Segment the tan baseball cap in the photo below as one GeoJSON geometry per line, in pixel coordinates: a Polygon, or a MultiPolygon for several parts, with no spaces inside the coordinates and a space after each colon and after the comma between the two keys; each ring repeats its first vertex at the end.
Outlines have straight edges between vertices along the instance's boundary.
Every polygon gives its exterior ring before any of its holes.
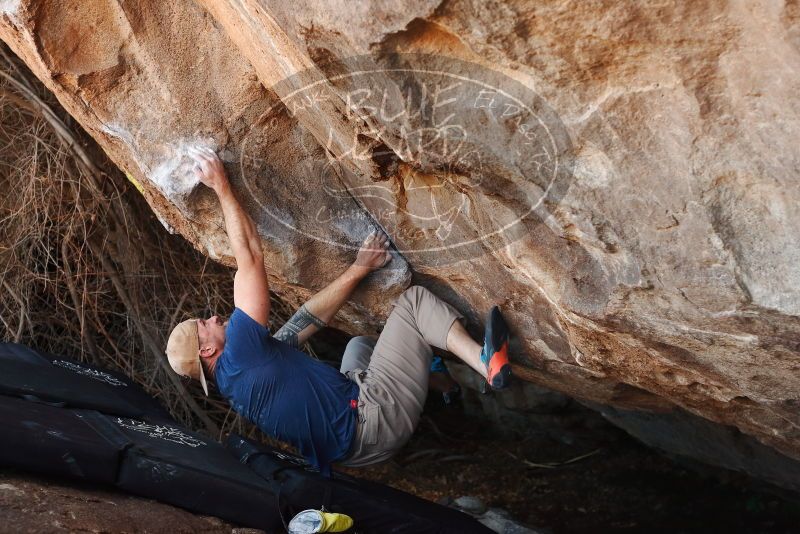
{"type": "Polygon", "coordinates": [[[201,363],[199,352],[199,341],[196,318],[180,322],[172,331],[167,342],[166,351],[170,365],[177,374],[199,380],[207,397],[208,395],[208,387],[201,363]]]}

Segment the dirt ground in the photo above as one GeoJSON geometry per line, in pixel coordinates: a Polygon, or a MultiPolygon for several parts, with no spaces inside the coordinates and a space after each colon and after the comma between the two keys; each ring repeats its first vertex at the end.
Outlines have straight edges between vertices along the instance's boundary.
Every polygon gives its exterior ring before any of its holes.
{"type": "Polygon", "coordinates": [[[460,413],[458,407],[438,408],[430,402],[423,421],[410,443],[398,457],[387,464],[353,473],[399,488],[435,501],[466,495],[477,496],[489,506],[507,509],[514,518],[538,530],[575,533],[620,532],[797,532],[800,528],[800,498],[793,500],[744,476],[729,472],[700,466],[690,468],[644,446],[603,420],[601,416],[576,404],[569,404],[561,413],[532,415],[530,427],[513,438],[498,438],[478,420],[460,413]]]}
{"type": "Polygon", "coordinates": [[[193,533],[216,534],[232,533],[241,534],[256,534],[262,531],[250,529],[238,529],[216,518],[196,515],[172,506],[130,495],[111,489],[104,489],[50,477],[41,477],[3,468],[0,472],[0,534],[23,534],[91,532],[97,533],[138,532],[188,534],[193,533]]]}

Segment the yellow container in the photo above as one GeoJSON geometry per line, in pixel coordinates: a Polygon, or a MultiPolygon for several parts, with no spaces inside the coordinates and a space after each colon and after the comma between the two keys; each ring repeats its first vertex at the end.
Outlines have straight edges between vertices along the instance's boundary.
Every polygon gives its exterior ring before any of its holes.
{"type": "Polygon", "coordinates": [[[311,509],[300,512],[290,522],[288,526],[289,534],[312,534],[332,532],[344,532],[353,526],[353,519],[344,514],[332,513],[311,509]]]}

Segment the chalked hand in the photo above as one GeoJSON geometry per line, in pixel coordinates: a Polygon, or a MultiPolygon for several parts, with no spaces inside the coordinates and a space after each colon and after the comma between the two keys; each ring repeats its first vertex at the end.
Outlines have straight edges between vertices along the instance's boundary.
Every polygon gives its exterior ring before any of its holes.
{"type": "Polygon", "coordinates": [[[391,255],[388,249],[390,244],[388,236],[383,231],[374,231],[367,236],[362,244],[358,252],[354,265],[364,269],[369,272],[379,269],[386,265],[391,259],[391,255]]]}
{"type": "Polygon", "coordinates": [[[197,148],[193,147],[188,150],[190,156],[194,162],[193,172],[197,178],[205,185],[219,192],[221,188],[227,187],[229,183],[222,163],[213,150],[209,148],[197,148]]]}

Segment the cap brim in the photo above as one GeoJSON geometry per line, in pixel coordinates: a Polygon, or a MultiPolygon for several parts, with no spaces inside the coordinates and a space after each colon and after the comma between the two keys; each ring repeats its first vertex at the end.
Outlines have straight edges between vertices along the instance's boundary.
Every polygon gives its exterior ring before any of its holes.
{"type": "Polygon", "coordinates": [[[199,373],[199,380],[201,384],[202,388],[204,392],[207,397],[209,396],[207,382],[205,377],[203,367],[198,357],[199,373]]]}

